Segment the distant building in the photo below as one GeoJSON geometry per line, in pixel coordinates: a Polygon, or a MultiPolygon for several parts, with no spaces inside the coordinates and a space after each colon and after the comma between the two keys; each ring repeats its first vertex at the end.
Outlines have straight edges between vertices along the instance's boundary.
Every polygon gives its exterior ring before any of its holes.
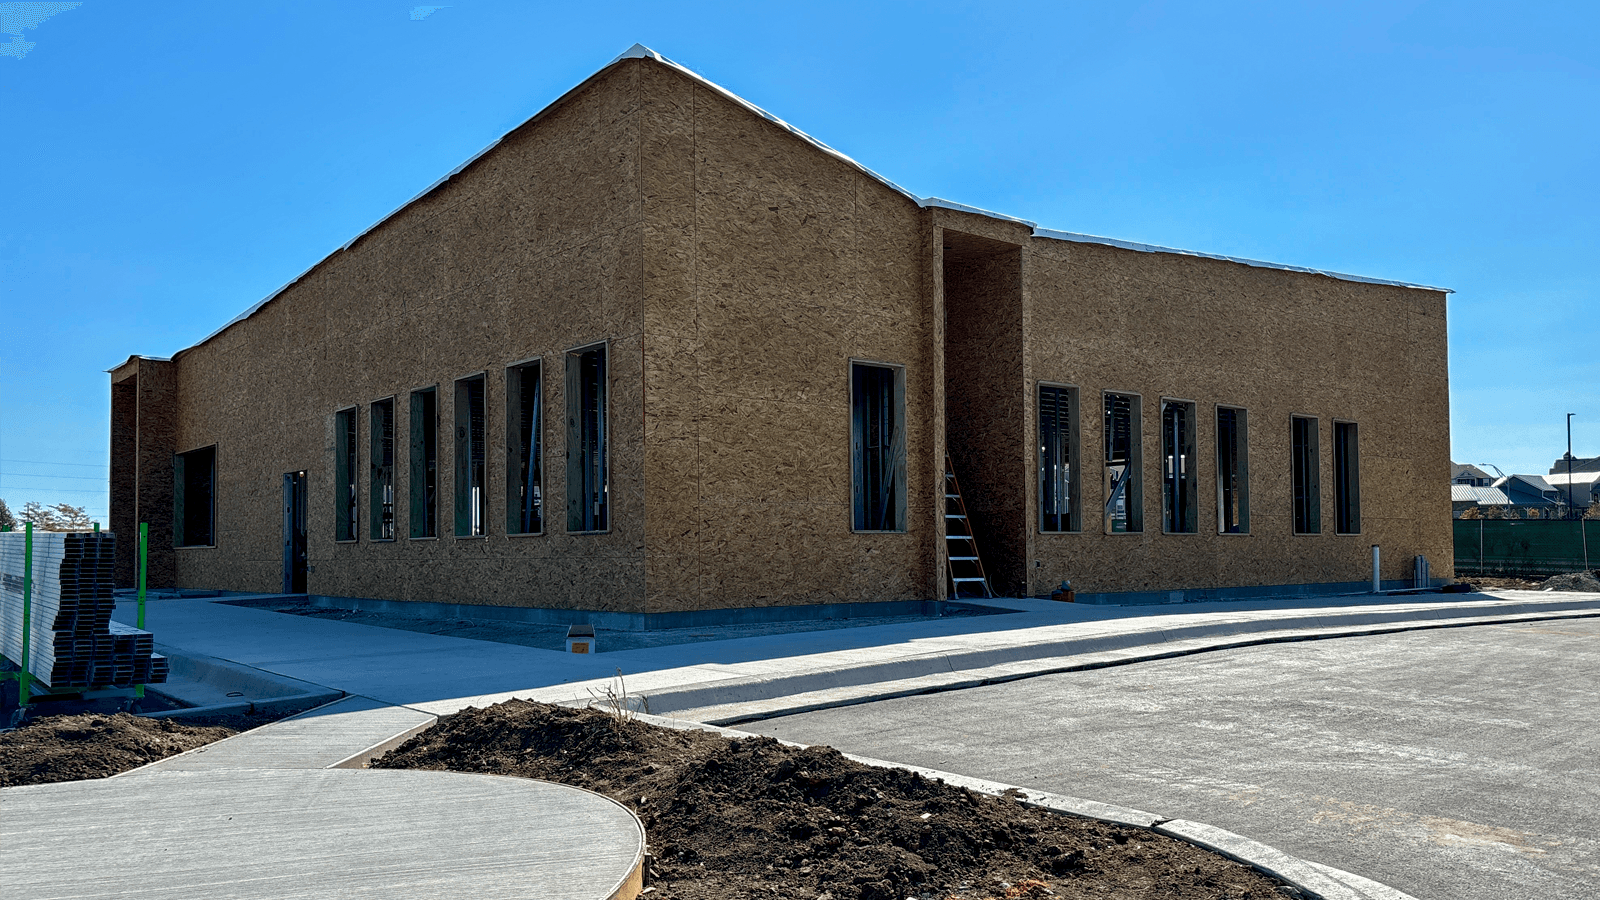
{"type": "Polygon", "coordinates": [[[1452,463],[1451,484],[1475,487],[1488,487],[1493,484],[1494,478],[1482,469],[1472,464],[1462,464],[1452,463]]]}
{"type": "Polygon", "coordinates": [[[1569,470],[1569,457],[1565,454],[1552,465],[1546,480],[1558,492],[1562,503],[1570,502],[1574,507],[1583,508],[1600,501],[1600,456],[1589,458],[1571,457],[1569,470]],[[1568,490],[1569,480],[1571,487],[1570,495],[1568,490]]]}

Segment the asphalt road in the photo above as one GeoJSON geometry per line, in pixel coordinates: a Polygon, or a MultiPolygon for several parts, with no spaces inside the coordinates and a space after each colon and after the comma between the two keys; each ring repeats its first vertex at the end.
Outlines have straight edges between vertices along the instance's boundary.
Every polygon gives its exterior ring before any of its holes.
{"type": "Polygon", "coordinates": [[[1269,844],[1296,855],[1375,879],[1426,900],[1596,900],[1600,885],[1600,618],[1492,625],[1263,646],[839,708],[739,725],[740,729],[892,760],[1209,823],[1269,844]]]}

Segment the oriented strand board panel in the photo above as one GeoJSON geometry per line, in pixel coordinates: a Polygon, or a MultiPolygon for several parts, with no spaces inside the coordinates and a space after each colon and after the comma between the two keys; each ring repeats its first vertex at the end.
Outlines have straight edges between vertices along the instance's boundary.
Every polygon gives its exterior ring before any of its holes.
{"type": "Polygon", "coordinates": [[[163,462],[170,472],[170,453],[215,444],[218,449],[216,548],[178,548],[175,580],[181,586],[276,592],[282,575],[282,475],[308,471],[309,591],[320,594],[516,606],[640,610],[644,599],[643,230],[641,176],[641,60],[606,69],[445,183],[326,260],[255,314],[177,357],[174,435],[163,462]],[[609,532],[566,533],[564,356],[570,349],[602,341],[608,345],[609,532]],[[506,366],[533,359],[543,362],[544,534],[507,536],[506,531],[506,366]],[[456,380],[482,373],[485,380],[486,536],[454,537],[456,380]],[[410,393],[438,386],[438,538],[410,540],[410,393]],[[396,541],[370,540],[370,404],[395,397],[396,541]],[[358,540],[335,543],[335,412],[357,407],[358,540]]]}
{"type": "Polygon", "coordinates": [[[707,88],[660,66],[643,71],[649,151],[645,162],[645,466],[648,611],[932,598],[936,530],[930,485],[934,483],[932,323],[926,296],[926,224],[917,205],[707,88]],[[855,534],[851,529],[849,372],[852,358],[906,367],[908,528],[905,534],[855,534]]]}
{"type": "MultiPolygon", "coordinates": [[[[1034,239],[1027,274],[1029,391],[1041,381],[1078,385],[1081,395],[1083,533],[1046,535],[1037,531],[1037,493],[1028,492],[1031,545],[1030,593],[1046,592],[1066,578],[1081,592],[1126,591],[1363,581],[1370,577],[1370,544],[1383,546],[1385,579],[1409,578],[1412,556],[1427,555],[1436,576],[1450,576],[1447,474],[1449,433],[1444,293],[1354,282],[1181,255],[1034,239]],[[1099,517],[1104,498],[1101,397],[1108,390],[1139,393],[1143,399],[1145,531],[1138,535],[1104,535],[1099,517]],[[1161,399],[1191,400],[1196,406],[1198,533],[1162,533],[1161,399]],[[1218,534],[1215,410],[1220,403],[1247,409],[1251,534],[1218,534]],[[1322,533],[1293,534],[1290,419],[1297,414],[1318,419],[1322,533]],[[1358,534],[1334,533],[1333,422],[1356,422],[1359,433],[1361,526],[1358,534]]],[[[1038,424],[1029,422],[1028,433],[1036,441],[1038,424]]]]}

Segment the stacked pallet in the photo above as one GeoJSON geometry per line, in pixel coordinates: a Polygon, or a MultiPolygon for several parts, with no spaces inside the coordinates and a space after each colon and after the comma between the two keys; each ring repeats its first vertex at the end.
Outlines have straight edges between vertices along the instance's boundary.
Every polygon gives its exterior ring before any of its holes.
{"type": "MultiPolygon", "coordinates": [[[[31,612],[29,628],[28,667],[35,680],[55,689],[97,686],[124,686],[165,682],[169,670],[166,658],[153,652],[152,634],[110,621],[115,604],[112,578],[116,538],[110,533],[38,532],[33,533],[31,612]]],[[[25,558],[25,535],[21,532],[0,532],[0,654],[19,665],[22,659],[25,558]]]]}

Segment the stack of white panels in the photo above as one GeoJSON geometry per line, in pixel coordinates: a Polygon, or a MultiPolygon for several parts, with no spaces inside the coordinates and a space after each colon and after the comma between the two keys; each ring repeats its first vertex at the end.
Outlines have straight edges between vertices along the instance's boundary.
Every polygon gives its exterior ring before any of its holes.
{"type": "MultiPolygon", "coordinates": [[[[158,683],[167,680],[166,658],[153,653],[150,633],[112,623],[115,538],[110,532],[35,532],[33,536],[28,668],[36,680],[53,688],[158,683]]],[[[21,660],[26,538],[23,532],[0,532],[0,654],[18,664],[21,660]]]]}

